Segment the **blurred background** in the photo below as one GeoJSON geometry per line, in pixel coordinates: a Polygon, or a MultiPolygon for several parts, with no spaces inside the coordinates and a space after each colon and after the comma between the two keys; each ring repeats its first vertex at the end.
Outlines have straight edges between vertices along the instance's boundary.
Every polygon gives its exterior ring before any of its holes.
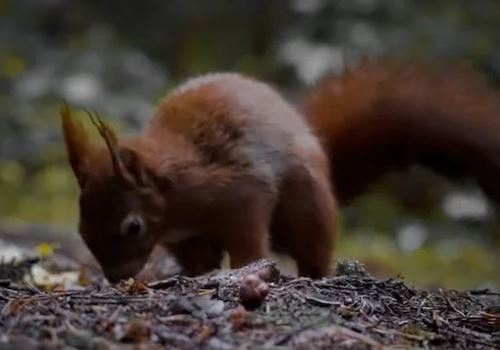
{"type": "MultiPolygon", "coordinates": [[[[298,103],[316,81],[325,74],[339,74],[363,59],[396,56],[465,62],[487,75],[492,85],[497,87],[500,76],[500,2],[493,0],[331,0],[214,0],[210,1],[144,0],[139,2],[55,0],[0,0],[0,240],[0,257],[15,254],[11,243],[45,241],[55,247],[67,237],[75,237],[78,189],[65,157],[57,110],[63,99],[76,106],[97,111],[123,133],[135,131],[146,122],[163,96],[185,78],[210,71],[227,70],[243,72],[274,83],[290,100],[298,103]]],[[[386,277],[401,274],[409,284],[426,287],[476,288],[500,286],[500,227],[497,214],[473,184],[451,184],[424,169],[414,168],[409,173],[386,176],[370,193],[343,210],[341,234],[336,257],[360,259],[377,276],[386,277]]],[[[85,250],[77,239],[75,245],[80,252],[85,250]]]]}

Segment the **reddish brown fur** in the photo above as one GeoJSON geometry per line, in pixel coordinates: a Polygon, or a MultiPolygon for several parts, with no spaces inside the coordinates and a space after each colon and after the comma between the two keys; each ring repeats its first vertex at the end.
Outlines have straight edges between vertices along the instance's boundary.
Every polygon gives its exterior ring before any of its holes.
{"type": "Polygon", "coordinates": [[[119,141],[108,148],[89,145],[81,126],[72,122],[68,110],[62,113],[69,160],[82,189],[80,232],[111,281],[135,275],[140,271],[154,244],[162,244],[174,254],[186,273],[194,275],[219,267],[223,251],[228,251],[232,267],[238,267],[265,256],[273,249],[289,254],[297,260],[300,275],[319,277],[328,274],[333,251],[337,209],[330,183],[330,165],[336,189],[335,194],[344,202],[361,191],[381,174],[396,167],[419,161],[449,175],[474,176],[494,198],[500,198],[500,193],[494,177],[497,172],[496,150],[500,105],[498,97],[474,76],[464,73],[366,65],[341,78],[324,80],[305,104],[305,113],[323,143],[321,147],[304,119],[267,85],[233,74],[214,75],[189,82],[165,98],[148,128],[140,135],[119,141]],[[117,165],[113,165],[110,154],[116,155],[117,165]],[[330,163],[323,150],[329,151],[330,163]]]}
{"type": "Polygon", "coordinates": [[[500,170],[500,97],[477,74],[462,68],[424,67],[416,65],[404,66],[397,64],[384,66],[368,64],[339,78],[326,78],[313,93],[305,105],[305,113],[321,138],[330,156],[330,161],[337,198],[341,203],[345,203],[364,191],[384,173],[416,163],[424,165],[453,178],[474,177],[490,197],[498,203],[500,199],[500,186],[496,176],[500,170]]]}
{"type": "MultiPolygon", "coordinates": [[[[222,251],[228,251],[232,267],[239,267],[269,254],[272,246],[289,253],[297,260],[300,274],[318,277],[327,275],[333,251],[333,231],[336,214],[335,205],[329,185],[329,170],[326,156],[303,120],[278,94],[266,85],[237,75],[222,75],[180,90],[165,99],[148,129],[140,135],[123,140],[109,149],[104,148],[72,152],[75,175],[86,180],[82,183],[80,233],[100,263],[108,279],[114,281],[138,274],[154,244],[162,244],[175,255],[186,274],[199,274],[220,266],[222,251]],[[119,233],[122,222],[131,212],[143,219],[148,229],[137,237],[119,233]],[[125,170],[125,174],[117,174],[118,166],[113,166],[110,154],[129,154],[118,162],[125,170]]],[[[67,145],[79,144],[71,137],[84,134],[78,127],[72,127],[66,134],[67,145]]]]}

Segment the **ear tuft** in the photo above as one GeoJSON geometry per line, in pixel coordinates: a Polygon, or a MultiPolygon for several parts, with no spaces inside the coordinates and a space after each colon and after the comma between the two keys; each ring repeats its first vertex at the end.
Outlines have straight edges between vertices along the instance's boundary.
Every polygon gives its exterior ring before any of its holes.
{"type": "Polygon", "coordinates": [[[147,169],[145,164],[141,158],[140,154],[133,150],[119,145],[118,139],[116,135],[109,125],[104,122],[97,114],[88,112],[87,113],[90,119],[105,142],[110,155],[115,175],[127,186],[143,188],[151,187],[154,175],[147,169]]]}
{"type": "MultiPolygon", "coordinates": [[[[88,116],[105,142],[111,158],[115,175],[128,185],[136,185],[138,181],[134,178],[134,174],[124,162],[120,154],[125,152],[119,146],[117,137],[113,130],[96,114],[87,111],[88,116]]],[[[130,158],[130,161],[133,162],[132,155],[128,156],[124,154],[124,158],[130,158]]],[[[133,168],[135,165],[131,163],[130,168],[133,168]]]]}
{"type": "Polygon", "coordinates": [[[68,159],[74,173],[81,188],[83,188],[88,175],[87,169],[86,168],[89,155],[92,150],[92,147],[87,134],[81,123],[73,118],[68,104],[64,102],[60,109],[61,122],[68,159]]]}

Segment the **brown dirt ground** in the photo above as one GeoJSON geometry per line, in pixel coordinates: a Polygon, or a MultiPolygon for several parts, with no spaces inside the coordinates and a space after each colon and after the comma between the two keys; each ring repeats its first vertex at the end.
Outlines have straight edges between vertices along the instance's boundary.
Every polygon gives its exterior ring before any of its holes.
{"type": "MultiPolygon", "coordinates": [[[[81,274],[79,289],[64,289],[57,285],[48,290],[20,282],[20,277],[34,261],[26,260],[21,263],[0,263],[0,349],[93,349],[97,350],[118,349],[381,349],[500,349],[500,292],[487,290],[458,291],[442,290],[427,291],[411,288],[399,279],[377,279],[369,275],[359,263],[347,261],[337,264],[336,276],[319,280],[293,277],[281,272],[272,261],[262,260],[238,270],[218,271],[195,279],[171,274],[150,282],[130,281],[111,286],[91,269],[90,275],[81,274]]],[[[172,265],[167,259],[155,264],[156,269],[170,269],[172,265]]],[[[56,260],[62,261],[68,266],[78,264],[60,256],[54,256],[56,260]]]]}

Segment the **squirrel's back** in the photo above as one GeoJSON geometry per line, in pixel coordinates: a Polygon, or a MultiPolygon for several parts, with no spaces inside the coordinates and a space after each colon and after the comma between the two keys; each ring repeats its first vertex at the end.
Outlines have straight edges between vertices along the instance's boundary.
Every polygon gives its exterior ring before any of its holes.
{"type": "Polygon", "coordinates": [[[163,133],[172,133],[183,138],[209,166],[235,167],[246,171],[276,186],[291,164],[298,161],[307,165],[314,158],[321,158],[323,154],[319,142],[302,116],[273,89],[269,85],[235,73],[214,73],[191,79],[181,85],[166,97],[159,107],[155,117],[150,125],[149,132],[160,139],[163,133]]]}

